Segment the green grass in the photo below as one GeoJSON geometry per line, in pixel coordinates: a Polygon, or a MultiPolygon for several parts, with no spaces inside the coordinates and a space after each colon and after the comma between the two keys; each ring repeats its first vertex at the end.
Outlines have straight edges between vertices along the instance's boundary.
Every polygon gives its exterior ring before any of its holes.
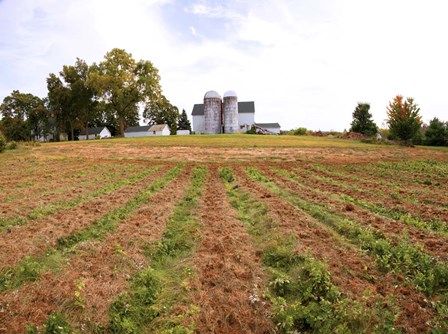
{"type": "MultiPolygon", "coordinates": [[[[144,147],[157,147],[176,146],[199,147],[234,147],[238,148],[245,147],[322,147],[345,148],[379,149],[377,145],[364,144],[358,141],[333,138],[326,138],[310,136],[268,136],[237,134],[227,134],[225,135],[201,135],[179,136],[163,136],[151,137],[129,138],[116,138],[107,140],[95,141],[86,141],[76,142],[76,145],[83,145],[118,146],[122,145],[144,147]]],[[[63,142],[61,143],[47,143],[42,146],[42,149],[64,145],[73,144],[73,142],[63,142]]]]}
{"type": "Polygon", "coordinates": [[[110,321],[107,328],[108,333],[143,333],[147,331],[154,333],[192,333],[195,327],[195,323],[184,324],[186,318],[199,311],[199,306],[193,305],[188,297],[189,287],[189,281],[194,274],[193,268],[188,265],[188,259],[193,252],[198,241],[200,224],[194,217],[193,212],[202,193],[207,171],[205,167],[198,167],[193,170],[192,181],[184,197],[176,206],[167,224],[166,229],[160,241],[147,245],[146,254],[150,263],[150,267],[132,277],[130,281],[130,290],[118,296],[110,308],[110,321]],[[187,313],[177,315],[172,313],[173,306],[179,303],[190,305],[187,313]]]}
{"type": "Polygon", "coordinates": [[[15,267],[3,269],[0,273],[0,291],[12,289],[20,287],[25,282],[38,280],[42,273],[49,271],[55,271],[67,262],[66,255],[76,251],[75,246],[84,241],[89,240],[100,240],[109,233],[113,232],[118,224],[132,214],[137,208],[145,203],[157,192],[162,189],[171,181],[179,175],[182,169],[181,164],[172,169],[161,178],[157,179],[147,188],[128,201],[123,207],[117,208],[108,213],[83,230],[57,240],[57,247],[48,247],[43,254],[34,257],[28,256],[21,260],[15,267]]]}

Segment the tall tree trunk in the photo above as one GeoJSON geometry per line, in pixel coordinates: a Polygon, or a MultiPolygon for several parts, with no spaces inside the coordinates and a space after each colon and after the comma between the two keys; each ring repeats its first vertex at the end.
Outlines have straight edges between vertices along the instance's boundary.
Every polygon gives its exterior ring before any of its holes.
{"type": "Polygon", "coordinates": [[[121,137],[124,137],[124,130],[125,124],[124,119],[125,118],[121,117],[119,119],[119,133],[121,137]]]}
{"type": "Polygon", "coordinates": [[[70,122],[71,139],[73,142],[74,140],[74,129],[73,124],[74,123],[70,122]]]}
{"type": "Polygon", "coordinates": [[[89,140],[88,123],[87,122],[85,127],[86,131],[86,140],[89,140]]]}

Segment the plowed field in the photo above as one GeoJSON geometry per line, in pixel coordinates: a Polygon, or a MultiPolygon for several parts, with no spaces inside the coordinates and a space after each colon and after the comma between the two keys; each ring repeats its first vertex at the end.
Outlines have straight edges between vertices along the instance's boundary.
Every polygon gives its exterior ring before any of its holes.
{"type": "Polygon", "coordinates": [[[448,150],[369,145],[351,141],[310,139],[293,137],[221,136],[191,136],[183,142],[180,138],[156,138],[45,144],[0,154],[0,333],[448,333],[448,150]]]}

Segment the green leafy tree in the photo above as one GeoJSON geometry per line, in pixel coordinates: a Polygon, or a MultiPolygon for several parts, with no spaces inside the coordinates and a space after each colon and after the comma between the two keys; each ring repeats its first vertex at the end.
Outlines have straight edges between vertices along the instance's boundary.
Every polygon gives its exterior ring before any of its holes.
{"type": "Polygon", "coordinates": [[[167,124],[170,128],[171,135],[176,133],[179,116],[179,112],[177,107],[172,105],[163,95],[156,103],[151,103],[147,105],[143,113],[143,116],[148,123],[149,124],[167,124]]]}
{"type": "Polygon", "coordinates": [[[21,93],[17,90],[14,90],[10,95],[4,98],[3,102],[0,106],[0,112],[2,116],[1,128],[8,141],[26,141],[31,139],[33,135],[32,129],[37,127],[40,119],[33,115],[39,115],[38,109],[45,108],[43,105],[43,101],[38,97],[31,94],[21,93]]]}
{"type": "Polygon", "coordinates": [[[402,95],[397,95],[389,104],[387,111],[388,118],[387,122],[389,126],[391,139],[395,139],[398,138],[407,144],[411,144],[414,137],[416,137],[422,126],[422,121],[419,113],[420,109],[416,103],[415,105],[413,98],[406,98],[405,101],[402,95]]]}
{"type": "Polygon", "coordinates": [[[426,130],[425,135],[425,144],[433,146],[441,146],[448,145],[448,126],[437,118],[431,120],[426,130]]]}
{"type": "MultiPolygon", "coordinates": [[[[70,116],[74,125],[86,129],[86,133],[88,138],[88,130],[97,116],[98,112],[97,103],[94,99],[94,91],[88,84],[88,77],[91,69],[84,60],[77,58],[75,65],[71,66],[64,65],[63,70],[59,73],[65,82],[65,86],[69,89],[69,104],[70,116]]],[[[96,69],[95,65],[92,67],[96,69]]]]}
{"type": "Polygon", "coordinates": [[[71,93],[69,88],[65,86],[61,79],[53,73],[51,73],[47,79],[48,99],[48,106],[51,116],[56,121],[56,140],[58,140],[61,132],[65,132],[67,128],[71,135],[70,138],[74,140],[74,130],[76,117],[71,98],[71,93]]]}
{"type": "Polygon", "coordinates": [[[372,136],[374,135],[379,131],[377,126],[372,119],[371,113],[369,112],[370,108],[370,104],[366,103],[358,103],[358,104],[354,111],[352,115],[353,119],[351,126],[350,131],[355,132],[361,133],[367,136],[372,136]]]}
{"type": "Polygon", "coordinates": [[[161,96],[160,78],[157,70],[150,61],[142,61],[136,62],[129,53],[122,49],[115,48],[106,54],[104,61],[99,64],[89,75],[89,85],[97,94],[97,99],[105,104],[105,109],[117,122],[119,135],[123,136],[125,127],[129,124],[129,119],[133,124],[138,118],[139,105],[157,104],[161,96]]]}
{"type": "Polygon", "coordinates": [[[189,120],[188,119],[185,109],[183,109],[178,119],[177,128],[179,130],[189,130],[191,133],[191,124],[189,120]]]}

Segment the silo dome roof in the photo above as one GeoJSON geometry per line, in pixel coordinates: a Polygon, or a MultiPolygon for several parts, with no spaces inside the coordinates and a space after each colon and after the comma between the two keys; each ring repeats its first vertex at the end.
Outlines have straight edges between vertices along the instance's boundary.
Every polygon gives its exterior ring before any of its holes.
{"type": "Polygon", "coordinates": [[[235,91],[231,90],[228,91],[224,93],[224,97],[237,97],[237,95],[235,91]]]}
{"type": "Polygon", "coordinates": [[[209,98],[219,98],[220,100],[221,96],[215,91],[211,90],[209,91],[205,94],[204,99],[209,98]]]}

